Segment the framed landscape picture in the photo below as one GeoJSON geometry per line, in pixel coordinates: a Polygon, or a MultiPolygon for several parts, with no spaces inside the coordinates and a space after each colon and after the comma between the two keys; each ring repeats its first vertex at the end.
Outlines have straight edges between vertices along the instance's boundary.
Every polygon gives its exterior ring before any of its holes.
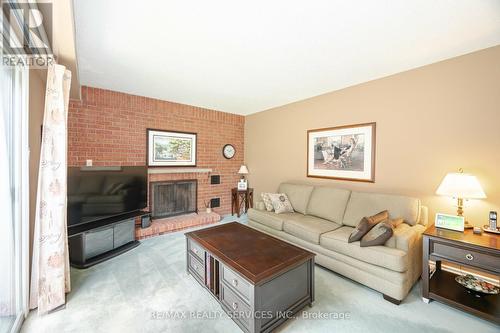
{"type": "Polygon", "coordinates": [[[371,182],[375,182],[375,152],[376,130],[376,123],[361,124],[335,127],[319,129],[309,130],[307,134],[307,177],[327,178],[345,180],[371,182]]]}
{"type": "Polygon", "coordinates": [[[161,130],[147,129],[147,144],[148,148],[147,157],[148,166],[156,167],[157,166],[196,166],[196,159],[197,137],[196,133],[192,133],[165,131],[161,130]]]}

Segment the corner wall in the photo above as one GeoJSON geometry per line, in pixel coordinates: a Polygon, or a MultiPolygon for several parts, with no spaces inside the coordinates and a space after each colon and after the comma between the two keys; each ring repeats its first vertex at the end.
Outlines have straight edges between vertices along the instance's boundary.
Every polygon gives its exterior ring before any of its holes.
{"type": "Polygon", "coordinates": [[[312,98],[247,116],[245,120],[245,159],[250,171],[249,184],[256,189],[256,195],[263,191],[276,191],[280,181],[294,181],[333,186],[355,190],[401,194],[419,197],[430,209],[431,221],[436,212],[455,213],[454,201],[448,198],[437,197],[434,193],[445,174],[462,168],[478,177],[488,198],[484,200],[472,200],[466,204],[465,214],[472,224],[479,225],[487,224],[489,210],[500,210],[500,127],[500,46],[491,48],[312,98]],[[306,131],[312,129],[362,123],[377,122],[376,169],[376,182],[372,184],[332,180],[319,180],[306,177],[306,131]]]}

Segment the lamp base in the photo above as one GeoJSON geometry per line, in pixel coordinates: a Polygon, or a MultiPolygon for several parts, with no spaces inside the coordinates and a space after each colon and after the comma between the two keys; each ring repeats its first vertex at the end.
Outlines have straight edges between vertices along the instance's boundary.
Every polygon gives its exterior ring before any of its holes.
{"type": "Polygon", "coordinates": [[[465,221],[464,225],[464,229],[472,229],[475,227],[467,221],[465,221]]]}

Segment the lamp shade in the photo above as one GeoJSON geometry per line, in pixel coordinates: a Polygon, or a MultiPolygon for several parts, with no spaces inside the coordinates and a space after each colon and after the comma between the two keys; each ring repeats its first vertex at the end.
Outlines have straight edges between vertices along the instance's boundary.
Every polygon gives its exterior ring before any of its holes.
{"type": "Polygon", "coordinates": [[[451,197],[469,199],[480,199],[487,198],[479,182],[475,176],[469,174],[461,173],[448,173],[442,181],[435,194],[451,197]]]}
{"type": "Polygon", "coordinates": [[[248,169],[245,165],[241,165],[240,170],[239,168],[238,174],[247,174],[249,173],[248,169]]]}

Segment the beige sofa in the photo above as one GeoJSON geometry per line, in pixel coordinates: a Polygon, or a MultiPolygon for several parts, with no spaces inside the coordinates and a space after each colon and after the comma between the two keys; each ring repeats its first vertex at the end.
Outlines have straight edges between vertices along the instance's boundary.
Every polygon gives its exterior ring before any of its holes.
{"type": "Polygon", "coordinates": [[[359,192],[336,188],[284,183],[278,189],[278,193],[286,193],[296,212],[280,214],[266,211],[263,202],[257,202],[255,208],[248,211],[249,226],[316,253],[316,263],[376,290],[384,294],[384,298],[398,305],[406,296],[421,274],[422,262],[422,234],[427,223],[427,208],[422,206],[419,199],[404,196],[359,192]],[[405,222],[396,228],[393,236],[383,246],[361,247],[359,242],[348,243],[349,234],[364,216],[370,216],[387,209],[391,218],[404,218],[405,222]]]}

